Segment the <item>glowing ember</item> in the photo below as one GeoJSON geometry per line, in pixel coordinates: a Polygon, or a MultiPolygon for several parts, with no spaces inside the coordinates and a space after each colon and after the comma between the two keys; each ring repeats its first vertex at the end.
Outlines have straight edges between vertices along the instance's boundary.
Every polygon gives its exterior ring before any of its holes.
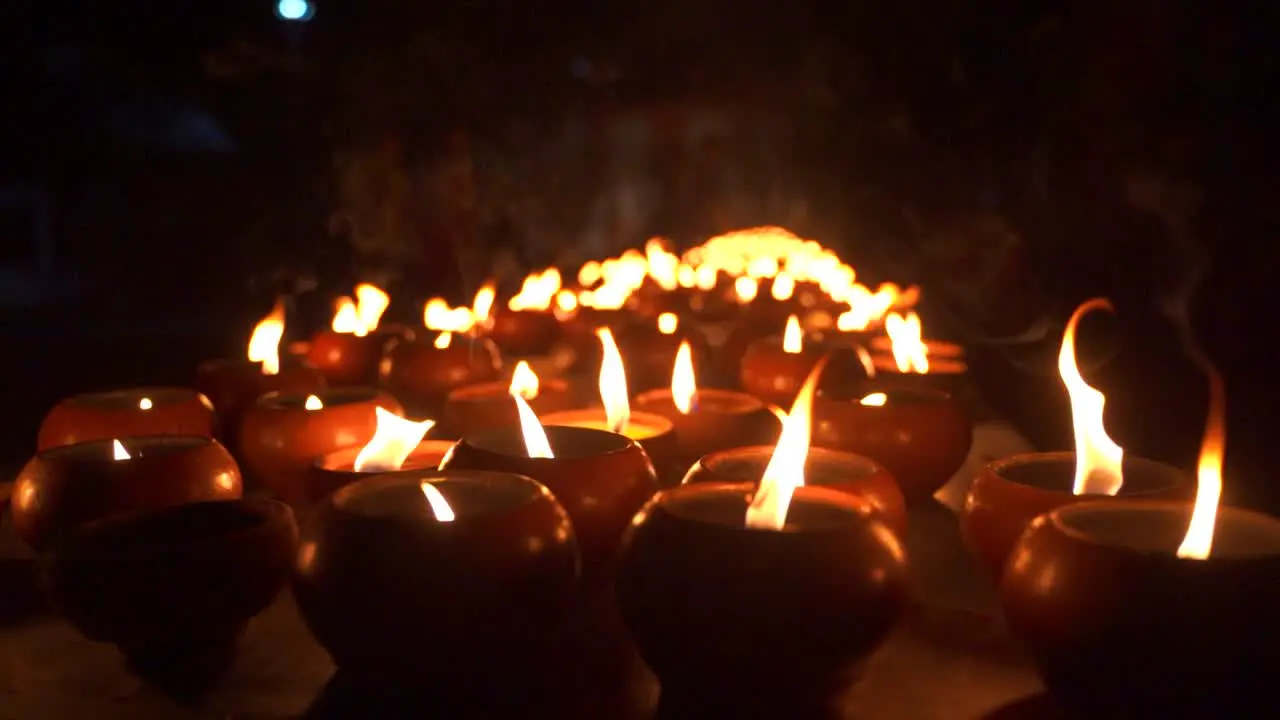
{"type": "Polygon", "coordinates": [[[353,468],[357,472],[386,472],[400,470],[405,461],[422,440],[425,435],[435,424],[435,420],[426,420],[419,422],[410,421],[381,407],[375,407],[376,426],[374,435],[356,457],[353,468]]]}
{"type": "Polygon", "coordinates": [[[776,447],[746,514],[745,523],[747,527],[778,530],[785,526],[787,513],[795,489],[805,483],[804,470],[810,442],[813,399],[820,376],[826,364],[825,356],[813,368],[801,388],[790,410],[782,420],[782,430],[776,447]]]}
{"type": "Polygon", "coordinates": [[[1103,421],[1105,397],[1102,393],[1085,383],[1077,367],[1075,347],[1076,330],[1081,316],[1094,309],[1111,309],[1111,303],[1103,298],[1095,298],[1080,305],[1069,319],[1063,335],[1058,362],[1059,373],[1068,393],[1071,406],[1076,461],[1072,492],[1076,495],[1091,494],[1116,495],[1123,485],[1122,467],[1123,449],[1107,435],[1103,421]]]}
{"type": "Polygon", "coordinates": [[[304,409],[308,411],[314,411],[322,409],[324,407],[323,403],[319,397],[315,395],[309,395],[305,400],[304,405],[304,409]]]}
{"type": "Polygon", "coordinates": [[[596,333],[602,344],[602,361],[599,376],[599,387],[609,430],[616,433],[623,434],[630,418],[630,412],[625,367],[611,332],[608,328],[597,328],[596,333]]]}
{"type": "Polygon", "coordinates": [[[783,351],[789,354],[798,354],[802,352],[803,348],[802,334],[800,324],[796,315],[790,315],[786,324],[783,337],[783,351]]]}
{"type": "Polygon", "coordinates": [[[439,522],[451,522],[455,520],[455,513],[441,492],[432,483],[423,481],[420,485],[422,491],[429,505],[435,519],[439,522]]]}
{"type": "Polygon", "coordinates": [[[1208,367],[1210,386],[1208,416],[1197,468],[1197,490],[1193,510],[1186,534],[1177,551],[1177,557],[1201,560],[1209,558],[1212,547],[1216,522],[1216,516],[1223,485],[1222,470],[1225,451],[1225,437],[1226,397],[1224,383],[1216,369],[1208,367]]]}
{"type": "Polygon", "coordinates": [[[526,360],[521,360],[514,369],[509,389],[509,393],[515,396],[519,396],[527,400],[532,400],[538,396],[540,386],[539,379],[526,360]]]}
{"type": "Polygon", "coordinates": [[[114,461],[118,461],[131,459],[132,456],[118,439],[112,439],[112,452],[114,461]]]}
{"type": "Polygon", "coordinates": [[[533,411],[519,394],[511,394],[516,405],[522,434],[527,453],[530,458],[555,458],[544,429],[533,411]]]}
{"type": "Polygon", "coordinates": [[[685,340],[680,345],[674,362],[671,389],[673,403],[679,412],[686,415],[692,412],[695,402],[697,390],[694,370],[689,342],[685,340]]]}
{"type": "Polygon", "coordinates": [[[277,375],[280,369],[279,358],[279,347],[285,328],[285,314],[283,302],[278,299],[271,312],[257,323],[249,341],[247,355],[249,361],[261,363],[262,373],[266,375],[277,375]]]}

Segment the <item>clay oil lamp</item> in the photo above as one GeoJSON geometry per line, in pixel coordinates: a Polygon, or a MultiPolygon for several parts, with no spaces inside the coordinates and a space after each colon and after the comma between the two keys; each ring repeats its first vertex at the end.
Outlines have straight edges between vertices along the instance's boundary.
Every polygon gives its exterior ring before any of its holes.
{"type": "Polygon", "coordinates": [[[382,407],[374,407],[375,429],[373,435],[364,445],[337,449],[323,455],[314,461],[310,478],[301,502],[316,502],[326,498],[338,489],[374,474],[417,471],[437,468],[455,444],[450,440],[423,440],[436,423],[432,420],[416,421],[408,420],[382,407]]]}
{"type": "Polygon", "coordinates": [[[907,600],[906,557],[898,539],[867,500],[844,492],[804,484],[810,422],[810,406],[821,365],[817,365],[799,393],[759,483],[695,482],[660,492],[636,515],[625,537],[615,585],[620,610],[641,655],[661,684],[661,704],[706,716],[795,716],[802,709],[816,710],[840,695],[896,624],[907,600]]]}
{"type": "Polygon", "coordinates": [[[244,414],[261,395],[275,391],[291,394],[307,394],[316,392],[325,387],[324,379],[317,369],[304,361],[280,362],[279,347],[285,328],[284,304],[278,300],[272,311],[257,324],[249,341],[246,361],[215,360],[202,363],[197,369],[195,388],[211,401],[218,416],[221,439],[231,448],[238,447],[236,435],[244,414]]]}
{"type": "Polygon", "coordinates": [[[511,398],[518,407],[520,426],[499,428],[465,436],[440,465],[445,470],[482,470],[520,474],[533,478],[547,487],[564,507],[572,522],[582,555],[584,573],[594,580],[608,576],[621,536],[634,514],[657,491],[657,480],[652,464],[641,446],[627,436],[591,427],[543,426],[521,396],[511,398]]]}
{"type": "Polygon", "coordinates": [[[396,396],[410,414],[416,416],[435,415],[441,408],[449,392],[463,385],[494,380],[499,377],[500,362],[497,350],[487,338],[462,336],[457,333],[471,329],[468,324],[463,331],[442,331],[432,338],[393,344],[388,350],[383,362],[382,373],[383,386],[396,396]]]}
{"type": "Polygon", "coordinates": [[[1221,379],[1211,370],[1210,412],[1197,471],[1198,486],[1194,502],[1139,500],[1092,501],[1062,506],[1036,519],[1014,547],[1001,584],[1002,603],[1009,626],[1031,651],[1048,689],[1061,706],[1084,717],[1277,717],[1280,703],[1270,672],[1280,641],[1280,521],[1243,508],[1219,507],[1225,439],[1225,402],[1221,379]]]}
{"type": "Polygon", "coordinates": [[[1103,421],[1105,396],[1084,381],[1076,364],[1075,336],[1080,317],[1094,308],[1110,308],[1108,301],[1095,298],[1079,306],[1065,327],[1059,356],[1058,369],[1070,399],[1075,447],[1075,452],[1033,453],[1018,455],[991,463],[975,478],[967,494],[960,518],[962,537],[990,579],[998,580],[1010,551],[1029,523],[1037,516],[1061,506],[1088,500],[1120,501],[1127,498],[1186,499],[1192,493],[1190,478],[1172,467],[1144,459],[1130,457],[1108,436],[1103,421]]]}
{"type": "Polygon", "coordinates": [[[573,530],[567,514],[549,490],[528,477],[509,473],[428,470],[369,476],[334,493],[304,532],[296,561],[293,592],[307,626],[343,673],[367,685],[457,701],[459,693],[488,692],[535,676],[577,585],[579,561],[573,530]]]}
{"type": "Polygon", "coordinates": [[[688,344],[696,359],[700,362],[706,357],[706,341],[697,329],[681,329],[678,314],[667,312],[659,315],[653,324],[634,324],[617,334],[618,345],[628,364],[628,381],[634,391],[642,391],[667,386],[670,380],[672,366],[681,344],[688,344]]]}
{"type": "Polygon", "coordinates": [[[190,503],[96,521],[85,525],[58,544],[47,564],[52,603],[73,626],[89,639],[116,645],[131,671],[174,695],[190,696],[206,689],[230,667],[239,640],[249,620],[268,606],[287,581],[296,551],[297,528],[288,506],[267,499],[236,499],[190,503]]]}
{"type": "Polygon", "coordinates": [[[526,277],[519,293],[511,298],[505,307],[499,307],[488,329],[488,335],[505,354],[520,356],[547,354],[560,336],[560,325],[551,309],[553,299],[560,289],[561,279],[559,271],[553,267],[526,277]]]}
{"type": "Polygon", "coordinates": [[[519,420],[516,407],[511,398],[512,393],[520,394],[538,414],[570,408],[574,402],[567,382],[554,378],[543,380],[531,369],[527,361],[522,360],[517,363],[510,380],[467,385],[450,392],[444,407],[443,423],[450,435],[458,436],[498,427],[518,425],[519,420]]]}
{"type": "Polygon", "coordinates": [[[922,328],[919,317],[915,312],[908,312],[905,316],[891,311],[884,319],[884,328],[888,338],[874,338],[871,342],[874,368],[881,377],[896,378],[902,385],[917,385],[948,390],[956,389],[960,378],[967,372],[963,349],[958,345],[922,338],[922,328]],[[890,353],[883,352],[887,341],[890,353]]]}
{"type": "Polygon", "coordinates": [[[378,324],[390,301],[386,293],[374,285],[363,283],[355,287],[356,300],[344,296],[338,299],[331,328],[317,333],[309,346],[307,358],[325,377],[328,384],[340,386],[369,386],[377,381],[384,348],[390,338],[378,330],[378,324]]]}
{"type": "Polygon", "coordinates": [[[277,497],[291,503],[304,502],[311,499],[310,479],[316,459],[338,449],[365,445],[374,435],[377,424],[376,409],[381,408],[397,415],[404,413],[400,404],[390,395],[372,388],[344,387],[325,390],[304,396],[269,393],[261,397],[247,413],[240,432],[240,455],[245,474],[259,481],[277,497]]]}
{"type": "Polygon", "coordinates": [[[38,434],[38,449],[43,450],[59,446],[112,438],[123,435],[195,435],[212,437],[215,432],[215,418],[212,404],[205,396],[191,389],[171,387],[148,387],[83,394],[68,398],[55,405],[44,418],[38,434]]]}
{"type": "Polygon", "coordinates": [[[116,515],[196,501],[238,498],[242,493],[241,476],[233,458],[217,441],[205,436],[168,436],[129,437],[94,441],[52,448],[37,453],[19,473],[12,491],[12,513],[17,534],[36,551],[43,551],[84,523],[116,515]]]}
{"type": "Polygon", "coordinates": [[[642,393],[633,401],[636,411],[660,415],[670,420],[674,427],[679,456],[677,466],[686,469],[704,455],[729,448],[767,442],[776,436],[778,429],[777,420],[761,401],[750,395],[730,390],[699,388],[696,381],[691,349],[687,342],[681,344],[676,356],[669,389],[657,389],[642,393]]]}
{"type": "Polygon", "coordinates": [[[559,411],[547,414],[541,417],[543,425],[565,426],[602,430],[626,436],[640,445],[651,460],[660,480],[666,484],[674,484],[687,468],[680,467],[680,450],[673,423],[661,414],[631,411],[625,367],[611,332],[606,327],[597,330],[603,355],[599,373],[599,390],[603,407],[559,411]]]}
{"type": "Polygon", "coordinates": [[[820,348],[805,347],[798,317],[793,315],[788,318],[781,342],[775,337],[762,338],[750,343],[741,359],[740,379],[743,390],[766,402],[784,407],[789,406],[807,375],[824,355],[820,348]]]}

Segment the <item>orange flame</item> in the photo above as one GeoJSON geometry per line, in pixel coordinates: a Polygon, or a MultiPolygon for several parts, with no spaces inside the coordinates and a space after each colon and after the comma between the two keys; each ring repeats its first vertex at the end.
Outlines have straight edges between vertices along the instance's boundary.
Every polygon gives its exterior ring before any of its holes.
{"type": "Polygon", "coordinates": [[[805,483],[804,470],[811,438],[812,404],[819,378],[828,359],[824,357],[814,366],[801,388],[790,410],[782,420],[782,430],[774,452],[765,470],[756,493],[746,512],[745,523],[747,527],[778,530],[785,526],[787,514],[795,489],[805,483]]]}
{"type": "Polygon", "coordinates": [[[629,421],[630,413],[625,367],[610,329],[606,327],[596,329],[596,333],[602,344],[602,359],[599,377],[599,387],[609,430],[616,433],[623,433],[629,421]]]}
{"type": "Polygon", "coordinates": [[[802,334],[800,324],[797,316],[793,314],[789,316],[785,327],[783,339],[783,351],[789,354],[798,354],[802,352],[803,348],[802,334]]]}
{"type": "Polygon", "coordinates": [[[476,291],[471,310],[473,318],[473,322],[482,326],[487,325],[496,296],[496,291],[494,286],[491,282],[487,282],[476,291]]]}
{"type": "Polygon", "coordinates": [[[677,275],[680,258],[664,249],[661,239],[653,238],[646,243],[645,250],[648,275],[664,290],[669,292],[677,289],[678,285],[677,275]]]}
{"type": "Polygon", "coordinates": [[[536,415],[524,399],[518,394],[513,393],[512,397],[516,405],[522,434],[528,456],[532,458],[554,458],[546,433],[536,415]]]}
{"type": "Polygon", "coordinates": [[[509,389],[510,394],[519,396],[527,400],[532,400],[538,396],[540,385],[539,379],[526,360],[521,360],[514,369],[509,389]]]}
{"type": "Polygon", "coordinates": [[[112,439],[112,445],[113,461],[129,460],[132,456],[118,439],[112,439]]]}
{"type": "Polygon", "coordinates": [[[443,495],[435,485],[425,481],[419,484],[435,519],[439,522],[452,522],[455,518],[455,513],[443,495]]]}
{"type": "Polygon", "coordinates": [[[749,303],[755,299],[758,293],[758,282],[755,278],[746,276],[739,276],[734,283],[734,292],[741,303],[749,303]]]}
{"type": "Polygon", "coordinates": [[[441,333],[434,339],[433,344],[434,348],[439,349],[446,349],[451,346],[452,333],[447,331],[441,333]]]}
{"type": "Polygon", "coordinates": [[[148,397],[144,397],[139,400],[138,406],[140,410],[146,411],[152,409],[153,405],[153,401],[148,397]]]}
{"type": "Polygon", "coordinates": [[[1123,449],[1110,438],[1106,432],[1103,420],[1105,396],[1083,380],[1076,363],[1075,340],[1077,326],[1082,316],[1093,309],[1113,309],[1110,301],[1104,298],[1094,298],[1082,304],[1074,311],[1065,328],[1058,361],[1058,369],[1069,396],[1071,406],[1076,459],[1073,487],[1074,495],[1093,494],[1116,495],[1123,485],[1122,467],[1123,449]]]}
{"type": "Polygon", "coordinates": [[[875,392],[867,395],[860,399],[859,404],[866,406],[871,406],[880,407],[886,405],[887,401],[887,394],[882,392],[875,392]]]}
{"type": "Polygon", "coordinates": [[[659,330],[662,334],[669,335],[674,334],[678,328],[679,320],[678,316],[674,313],[670,312],[664,312],[659,315],[657,319],[657,325],[659,330]]]}
{"type": "Polygon", "coordinates": [[[895,312],[889,314],[885,319],[885,330],[891,341],[892,352],[899,372],[924,374],[929,372],[928,349],[922,338],[922,325],[916,312],[909,312],[905,317],[895,312]]]}
{"type": "Polygon", "coordinates": [[[353,467],[356,472],[386,472],[399,470],[408,457],[418,445],[427,432],[435,425],[435,420],[427,420],[416,422],[408,420],[379,406],[375,408],[376,424],[374,435],[358,454],[353,467]]]}
{"type": "Polygon", "coordinates": [[[771,290],[772,297],[778,301],[785,301],[791,298],[795,289],[795,279],[788,273],[784,271],[778,273],[774,278],[771,290]]]}
{"type": "Polygon", "coordinates": [[[271,312],[257,323],[249,341],[247,355],[249,361],[261,363],[263,375],[277,375],[280,369],[279,356],[279,347],[285,328],[285,314],[283,302],[278,299],[271,312]]]}
{"type": "Polygon", "coordinates": [[[514,311],[537,310],[545,310],[549,308],[555,296],[561,288],[561,276],[557,268],[552,267],[539,272],[528,275],[523,282],[520,292],[509,300],[508,307],[514,311]]]}
{"type": "Polygon", "coordinates": [[[445,300],[439,297],[430,299],[424,306],[423,319],[424,326],[428,329],[440,332],[444,331],[459,333],[464,333],[472,329],[475,324],[475,317],[471,309],[465,307],[451,308],[445,300]]]}
{"type": "Polygon", "coordinates": [[[350,297],[342,296],[335,301],[335,312],[330,326],[334,332],[362,336],[367,333],[360,319],[355,302],[350,297]]]}
{"type": "Polygon", "coordinates": [[[304,403],[304,409],[308,411],[314,411],[322,409],[324,407],[323,403],[319,397],[315,395],[308,395],[304,403]]]}
{"type": "Polygon", "coordinates": [[[1177,551],[1177,556],[1181,558],[1201,560],[1209,558],[1212,549],[1217,513],[1223,484],[1222,471],[1225,452],[1225,440],[1226,396],[1224,382],[1218,371],[1209,365],[1210,398],[1205,433],[1203,438],[1197,470],[1197,490],[1192,513],[1186,534],[1177,551]]]}
{"type": "Polygon", "coordinates": [[[381,318],[389,305],[390,299],[387,293],[375,285],[367,283],[362,283],[355,286],[356,304],[356,310],[362,331],[355,334],[364,335],[377,329],[381,318]]]}
{"type": "Polygon", "coordinates": [[[682,414],[687,415],[693,411],[697,390],[690,345],[686,339],[680,345],[674,362],[671,389],[673,402],[678,411],[682,414]]]}

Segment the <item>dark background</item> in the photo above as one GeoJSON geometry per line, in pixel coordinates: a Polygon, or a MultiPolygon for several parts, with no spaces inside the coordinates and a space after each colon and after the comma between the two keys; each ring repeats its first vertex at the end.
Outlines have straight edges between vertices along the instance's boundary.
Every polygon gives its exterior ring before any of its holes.
{"type": "Polygon", "coordinates": [[[575,3],[316,0],[312,22],[282,23],[271,0],[6,2],[0,11],[5,98],[0,116],[0,272],[7,455],[24,455],[46,407],[71,392],[135,383],[186,382],[199,358],[241,353],[247,330],[279,291],[295,295],[293,334],[304,335],[326,320],[329,300],[359,278],[380,282],[393,291],[392,313],[415,322],[422,298],[443,293],[460,302],[492,271],[510,282],[531,266],[605,256],[659,233],[687,246],[721,230],[775,223],[839,249],[866,281],[921,282],[927,332],[966,341],[984,394],[1043,447],[1069,447],[1069,413],[1051,358],[1063,321],[1077,301],[1099,293],[1114,299],[1118,314],[1086,327],[1086,352],[1117,354],[1088,376],[1107,393],[1110,432],[1131,452],[1190,466],[1205,415],[1204,377],[1188,359],[1170,310],[1181,308],[1197,340],[1226,376],[1229,395],[1227,496],[1277,510],[1280,488],[1272,477],[1277,246],[1275,3],[1156,0],[1027,3],[985,0],[749,4],[727,1],[575,3]]]}

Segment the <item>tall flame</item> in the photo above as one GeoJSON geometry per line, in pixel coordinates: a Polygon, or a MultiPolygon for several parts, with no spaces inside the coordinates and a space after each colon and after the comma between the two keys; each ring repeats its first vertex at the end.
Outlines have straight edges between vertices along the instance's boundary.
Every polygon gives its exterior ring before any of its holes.
{"type": "Polygon", "coordinates": [[[785,526],[787,514],[795,489],[805,483],[804,470],[811,438],[812,404],[819,378],[828,360],[824,356],[813,368],[799,391],[790,411],[782,419],[782,430],[777,444],[754,497],[746,512],[745,523],[747,527],[778,530],[785,526]]]}
{"type": "Polygon", "coordinates": [[[379,406],[375,408],[376,426],[374,435],[355,458],[353,469],[357,472],[384,472],[400,470],[405,461],[422,440],[425,435],[435,424],[434,420],[426,420],[418,422],[408,420],[379,406]]]}
{"type": "Polygon", "coordinates": [[[514,369],[508,392],[514,396],[519,396],[527,400],[532,400],[538,396],[540,385],[539,379],[526,360],[521,360],[514,369]]]}
{"type": "Polygon", "coordinates": [[[116,461],[131,459],[131,455],[122,444],[119,439],[112,439],[112,446],[113,460],[116,461]]]}
{"type": "Polygon", "coordinates": [[[353,334],[359,336],[363,336],[367,333],[360,319],[355,302],[350,297],[342,296],[335,301],[335,312],[332,320],[331,327],[334,332],[345,334],[353,334]]]}
{"type": "Polygon", "coordinates": [[[1058,369],[1069,396],[1071,406],[1076,460],[1073,487],[1074,495],[1093,494],[1116,495],[1123,485],[1122,463],[1124,450],[1107,435],[1103,421],[1105,396],[1083,380],[1076,363],[1075,338],[1078,323],[1083,315],[1094,309],[1113,309],[1110,301],[1104,298],[1094,298],[1083,303],[1074,311],[1065,328],[1058,361],[1058,369]]]}
{"type": "Polygon", "coordinates": [[[420,485],[422,491],[435,519],[439,522],[452,522],[455,518],[455,513],[441,492],[432,483],[424,481],[420,485]]]}
{"type": "Polygon", "coordinates": [[[657,326],[661,334],[669,335],[674,334],[678,328],[679,320],[678,316],[674,313],[670,312],[664,312],[659,315],[657,319],[657,326]]]}
{"type": "Polygon", "coordinates": [[[471,311],[475,321],[482,326],[486,325],[489,319],[496,295],[496,291],[494,286],[491,282],[487,282],[478,289],[474,298],[471,311]]]}
{"type": "Polygon", "coordinates": [[[381,318],[389,305],[390,299],[387,293],[375,285],[367,283],[362,283],[355,286],[356,304],[356,310],[362,330],[358,335],[364,335],[377,329],[381,318]]]}
{"type": "Polygon", "coordinates": [[[783,339],[783,351],[789,354],[797,354],[801,353],[803,349],[802,334],[800,325],[797,316],[793,314],[789,316],[785,327],[783,339]]]}
{"type": "Polygon", "coordinates": [[[596,333],[602,344],[602,359],[599,377],[599,387],[609,430],[616,433],[623,433],[629,421],[630,413],[626,375],[622,358],[609,327],[597,328],[596,333]]]}
{"type": "Polygon", "coordinates": [[[512,397],[516,405],[522,434],[528,456],[532,458],[554,458],[546,433],[536,415],[524,399],[518,394],[513,393],[512,397]]]}
{"type": "Polygon", "coordinates": [[[1208,416],[1197,469],[1197,491],[1193,510],[1186,534],[1177,551],[1177,556],[1181,558],[1202,560],[1210,557],[1216,522],[1216,516],[1222,490],[1222,470],[1225,451],[1225,433],[1226,397],[1223,379],[1213,366],[1208,366],[1210,389],[1208,416]]]}
{"type": "Polygon", "coordinates": [[[263,375],[277,375],[280,369],[279,358],[279,345],[282,339],[285,327],[285,316],[284,303],[278,299],[271,312],[257,323],[249,341],[247,355],[249,361],[261,363],[263,375]]]}
{"type": "Polygon", "coordinates": [[[914,312],[909,312],[904,316],[894,312],[888,314],[885,320],[885,330],[891,341],[892,351],[899,373],[929,373],[928,349],[922,338],[922,326],[919,316],[914,312]]]}
{"type": "Polygon", "coordinates": [[[674,362],[671,389],[673,403],[679,412],[686,415],[692,412],[695,405],[697,389],[690,345],[686,339],[680,345],[674,362]]]}

